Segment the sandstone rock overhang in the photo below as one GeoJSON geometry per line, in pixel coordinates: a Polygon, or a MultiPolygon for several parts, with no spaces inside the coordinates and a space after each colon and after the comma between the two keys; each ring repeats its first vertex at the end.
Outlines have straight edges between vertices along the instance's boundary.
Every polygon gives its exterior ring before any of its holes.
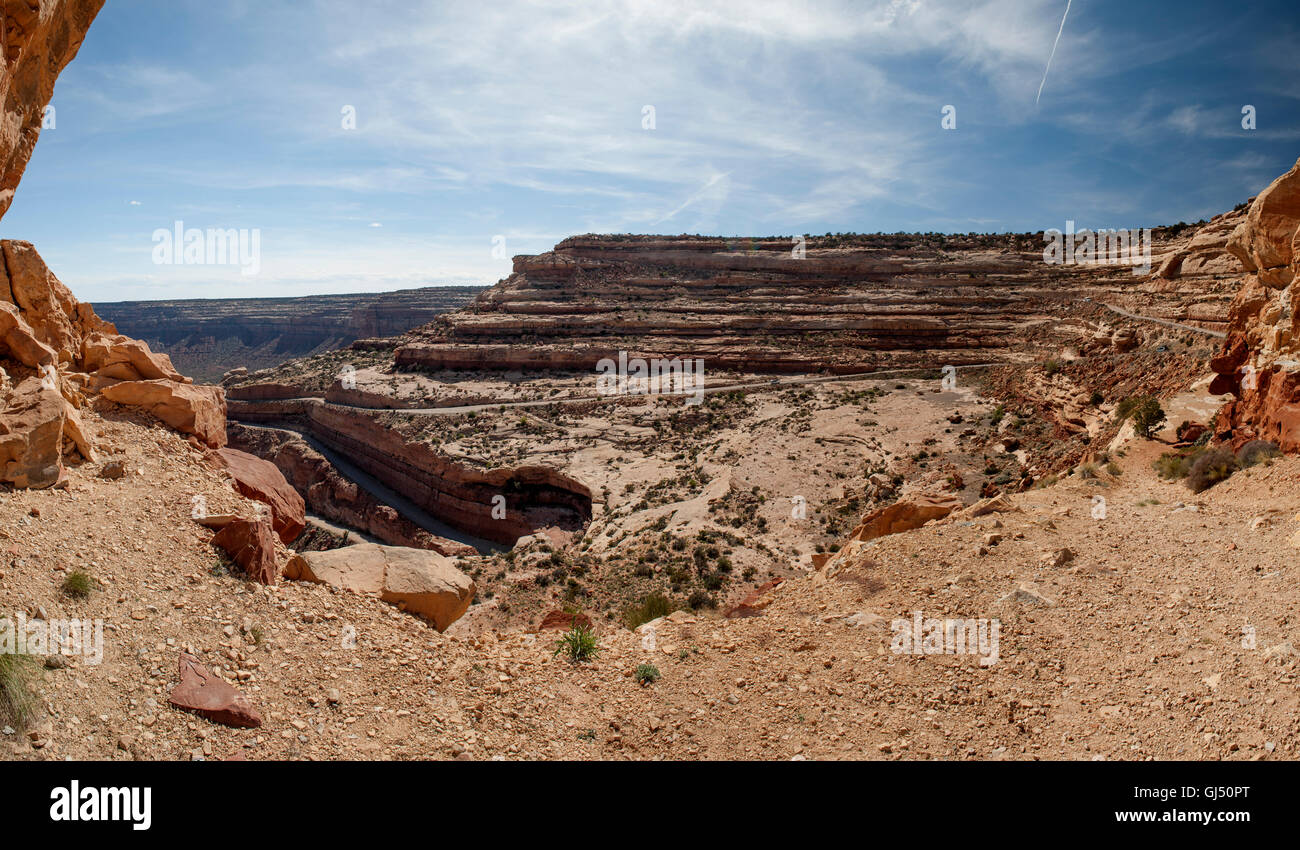
{"type": "Polygon", "coordinates": [[[1300,160],[1287,172],[1276,179],[1253,200],[1246,215],[1229,237],[1228,249],[1239,261],[1246,274],[1230,309],[1229,334],[1210,366],[1217,375],[1210,388],[1211,393],[1232,393],[1236,398],[1224,405],[1216,419],[1216,437],[1239,445],[1252,439],[1270,439],[1285,451],[1300,451],[1300,289],[1295,284],[1300,275],[1300,160]]]}
{"type": "Polygon", "coordinates": [[[76,55],[92,22],[104,4],[104,0],[6,0],[3,4],[3,61],[0,65],[0,92],[3,114],[0,118],[0,218],[7,211],[39,136],[58,75],[76,55]]]}

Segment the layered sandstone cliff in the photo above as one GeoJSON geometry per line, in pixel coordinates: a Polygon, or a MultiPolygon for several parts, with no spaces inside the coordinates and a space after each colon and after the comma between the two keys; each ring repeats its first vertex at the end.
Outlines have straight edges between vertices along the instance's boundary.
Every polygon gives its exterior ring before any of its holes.
{"type": "Polygon", "coordinates": [[[515,257],[513,274],[478,297],[470,309],[449,314],[406,338],[394,353],[397,367],[411,369],[588,369],[621,350],[646,357],[701,357],[711,368],[763,373],[852,372],[923,365],[969,364],[993,361],[1017,344],[1022,329],[1060,313],[1087,297],[1165,319],[1216,329],[1225,325],[1234,269],[1224,248],[1233,213],[1187,235],[1160,231],[1151,252],[1152,271],[1136,275],[1128,264],[1055,265],[1044,262],[1042,234],[978,235],[905,234],[808,239],[801,247],[788,238],[734,240],[684,236],[584,236],[565,239],[547,254],[515,257]]]}
{"type": "Polygon", "coordinates": [[[1228,248],[1245,271],[1244,281],[1232,304],[1229,336],[1211,365],[1217,376],[1212,388],[1217,392],[1232,392],[1235,397],[1218,415],[1219,438],[1241,442],[1256,438],[1272,440],[1286,451],[1300,450],[1300,333],[1296,281],[1300,274],[1300,161],[1259,194],[1229,237],[1228,248]]]}

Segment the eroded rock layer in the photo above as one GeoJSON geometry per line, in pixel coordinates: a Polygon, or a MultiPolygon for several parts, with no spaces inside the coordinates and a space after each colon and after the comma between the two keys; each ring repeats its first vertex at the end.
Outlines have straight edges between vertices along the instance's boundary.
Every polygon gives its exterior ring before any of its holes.
{"type": "Polygon", "coordinates": [[[326,519],[358,530],[391,545],[427,549],[446,555],[472,555],[476,551],[471,547],[428,532],[404,517],[394,507],[382,503],[355,482],[342,475],[329,460],[294,433],[280,429],[250,427],[231,422],[228,431],[231,446],[272,462],[302,497],[312,512],[326,519]]]}
{"type": "Polygon", "coordinates": [[[1245,272],[1244,281],[1232,304],[1230,332],[1218,356],[1210,363],[1217,376],[1211,390],[1234,393],[1235,398],[1218,414],[1218,437],[1240,443],[1257,438],[1274,441],[1285,451],[1300,450],[1300,296],[1294,283],[1300,275],[1300,161],[1261,192],[1229,237],[1227,247],[1245,272]]]}
{"type": "Polygon", "coordinates": [[[1016,344],[1020,330],[1088,297],[1165,319],[1216,329],[1224,326],[1237,272],[1223,246],[1238,214],[1230,212],[1192,234],[1172,228],[1157,232],[1149,271],[1136,274],[1129,265],[1048,264],[1042,234],[972,236],[888,235],[809,239],[800,257],[790,239],[733,240],[682,236],[584,236],[565,239],[551,253],[515,257],[513,274],[478,297],[469,309],[448,314],[405,339],[394,354],[399,369],[586,370],[623,349],[638,357],[702,357],[709,368],[775,373],[868,371],[876,368],[989,362],[1016,344]]]}
{"type": "Polygon", "coordinates": [[[531,465],[482,469],[447,458],[426,444],[410,441],[363,410],[338,406],[315,398],[260,402],[230,401],[232,417],[254,423],[287,424],[312,436],[432,516],[471,535],[495,542],[513,544],[518,538],[543,528],[578,529],[591,518],[592,494],[586,485],[549,467],[531,465]]]}

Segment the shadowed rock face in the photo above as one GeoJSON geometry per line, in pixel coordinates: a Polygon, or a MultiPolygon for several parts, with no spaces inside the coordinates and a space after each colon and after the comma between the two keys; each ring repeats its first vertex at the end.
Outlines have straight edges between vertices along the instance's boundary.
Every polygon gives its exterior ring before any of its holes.
{"type": "Polygon", "coordinates": [[[328,404],[316,398],[261,402],[233,402],[232,413],[243,421],[275,425],[288,425],[311,436],[423,510],[447,524],[478,538],[508,544],[543,527],[575,530],[586,526],[592,515],[592,493],[586,485],[550,467],[530,465],[479,469],[449,459],[424,443],[412,442],[363,411],[328,404]]]}
{"type": "Polygon", "coordinates": [[[302,495],[311,511],[327,519],[357,529],[391,545],[426,549],[450,556],[475,555],[473,547],[430,533],[404,517],[392,506],[384,504],[356,483],[344,477],[331,462],[294,433],[280,429],[252,428],[231,422],[227,430],[231,445],[274,463],[288,482],[302,495]]]}
{"type": "Polygon", "coordinates": [[[433,321],[438,315],[467,305],[482,287],[426,287],[389,293],[309,296],[298,298],[209,299],[103,303],[95,305],[96,312],[117,326],[122,333],[145,340],[155,349],[168,353],[180,369],[200,381],[218,381],[226,371],[242,366],[257,370],[293,358],[342,347],[362,338],[394,336],[433,321]]]}
{"type": "Polygon", "coordinates": [[[0,218],[6,212],[37,141],[58,74],[76,55],[91,23],[105,0],[3,0],[3,62],[0,66],[0,94],[3,98],[3,118],[0,122],[0,218]]]}
{"type": "Polygon", "coordinates": [[[1295,281],[1300,275],[1300,161],[1285,174],[1278,178],[1256,198],[1229,238],[1228,248],[1246,271],[1244,282],[1232,303],[1229,335],[1211,366],[1217,374],[1211,392],[1232,392],[1237,398],[1225,405],[1218,417],[1217,436],[1237,444],[1256,438],[1273,440],[1285,451],[1300,450],[1300,305],[1295,281]]]}

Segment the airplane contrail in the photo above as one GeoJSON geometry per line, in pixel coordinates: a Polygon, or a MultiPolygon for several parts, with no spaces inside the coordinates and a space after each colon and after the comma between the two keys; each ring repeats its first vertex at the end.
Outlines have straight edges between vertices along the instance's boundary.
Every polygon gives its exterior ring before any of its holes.
{"type": "Polygon", "coordinates": [[[1057,46],[1059,42],[1072,0],[1067,0],[1067,5],[1055,40],[1052,48],[1036,98],[1035,103],[1038,103],[1049,72],[1051,63],[1057,46]]]}

